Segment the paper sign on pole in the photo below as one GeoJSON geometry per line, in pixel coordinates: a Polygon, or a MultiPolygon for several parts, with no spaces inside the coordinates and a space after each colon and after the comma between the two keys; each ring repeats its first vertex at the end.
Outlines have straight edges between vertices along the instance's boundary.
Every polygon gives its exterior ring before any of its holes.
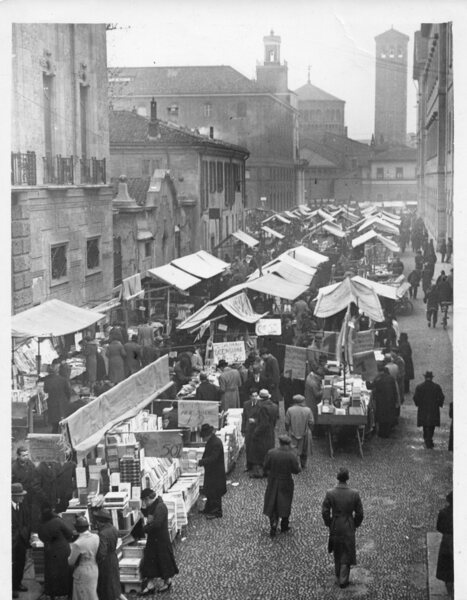
{"type": "Polygon", "coordinates": [[[208,423],[217,429],[219,426],[219,404],[216,402],[205,401],[187,400],[186,401],[180,400],[178,403],[178,423],[179,427],[189,427],[192,429],[198,429],[204,423],[208,423]]]}
{"type": "Polygon", "coordinates": [[[373,381],[377,374],[377,363],[375,357],[374,351],[372,350],[365,353],[360,353],[357,355],[354,354],[354,360],[353,369],[354,373],[359,373],[362,375],[362,379],[366,381],[373,381]]]}
{"type": "Polygon", "coordinates": [[[234,341],[230,342],[213,343],[213,361],[217,364],[222,358],[229,364],[238,363],[242,363],[246,360],[245,343],[242,341],[234,341]]]}
{"type": "Polygon", "coordinates": [[[285,345],[284,375],[291,373],[291,378],[304,380],[306,373],[307,349],[302,347],[291,346],[285,345]]]}
{"type": "Polygon", "coordinates": [[[183,442],[181,433],[177,430],[159,430],[161,431],[134,432],[135,437],[144,451],[146,457],[171,458],[179,458],[183,447],[183,442]]]}
{"type": "Polygon", "coordinates": [[[27,434],[27,441],[31,460],[36,463],[52,461],[65,462],[66,458],[65,453],[65,447],[63,443],[63,437],[59,434],[27,434]]]}
{"type": "Polygon", "coordinates": [[[357,332],[353,340],[353,354],[365,353],[374,350],[374,339],[375,333],[373,329],[370,330],[357,332]]]}
{"type": "Polygon", "coordinates": [[[260,319],[256,324],[255,328],[255,332],[258,336],[281,335],[281,319],[260,319]]]}

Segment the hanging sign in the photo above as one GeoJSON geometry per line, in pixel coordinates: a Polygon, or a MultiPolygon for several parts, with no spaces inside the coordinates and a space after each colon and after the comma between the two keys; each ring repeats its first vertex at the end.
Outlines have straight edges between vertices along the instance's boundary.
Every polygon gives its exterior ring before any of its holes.
{"type": "Polygon", "coordinates": [[[281,319],[261,319],[256,323],[255,330],[256,335],[261,336],[277,335],[281,335],[281,319]]]}
{"type": "Polygon", "coordinates": [[[233,342],[213,343],[213,359],[216,364],[223,358],[228,364],[238,363],[242,363],[246,360],[245,343],[242,341],[231,341],[233,342]]]}
{"type": "Polygon", "coordinates": [[[304,380],[306,374],[307,348],[285,345],[284,374],[288,375],[291,374],[292,379],[297,379],[304,380]]]}
{"type": "Polygon", "coordinates": [[[357,332],[353,340],[353,346],[352,350],[354,355],[359,354],[365,352],[373,351],[374,347],[374,341],[375,333],[373,329],[370,330],[357,332]]]}
{"type": "Polygon", "coordinates": [[[34,463],[54,461],[61,462],[65,462],[66,458],[65,453],[65,447],[63,437],[59,434],[27,434],[27,442],[31,459],[34,463]]]}
{"type": "Polygon", "coordinates": [[[144,451],[145,457],[170,458],[179,458],[182,452],[183,442],[181,432],[177,430],[159,430],[155,431],[134,432],[135,437],[144,451]]]}
{"type": "Polygon", "coordinates": [[[375,358],[375,354],[373,350],[367,352],[356,355],[354,354],[353,360],[354,360],[353,368],[353,372],[361,374],[363,381],[373,381],[377,374],[377,363],[375,358]]]}
{"type": "Polygon", "coordinates": [[[216,402],[189,400],[185,401],[181,400],[178,403],[178,427],[189,427],[192,429],[196,429],[200,428],[202,424],[207,423],[211,425],[217,429],[219,426],[219,404],[216,402]]]}

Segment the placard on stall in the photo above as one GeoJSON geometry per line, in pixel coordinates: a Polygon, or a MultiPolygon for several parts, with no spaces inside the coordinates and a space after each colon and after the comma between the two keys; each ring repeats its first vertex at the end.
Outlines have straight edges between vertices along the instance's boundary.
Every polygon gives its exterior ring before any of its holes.
{"type": "Polygon", "coordinates": [[[242,363],[246,360],[245,342],[241,341],[233,341],[229,342],[213,343],[213,361],[216,365],[221,359],[225,360],[227,364],[242,363]]]}
{"type": "Polygon", "coordinates": [[[181,454],[183,446],[183,438],[180,430],[159,430],[157,431],[147,431],[133,432],[134,436],[147,457],[168,458],[179,458],[181,454]]]}
{"type": "Polygon", "coordinates": [[[66,462],[66,447],[64,443],[62,435],[58,434],[35,434],[31,433],[27,435],[26,441],[29,449],[30,458],[34,463],[47,462],[53,461],[62,463],[66,462]]]}

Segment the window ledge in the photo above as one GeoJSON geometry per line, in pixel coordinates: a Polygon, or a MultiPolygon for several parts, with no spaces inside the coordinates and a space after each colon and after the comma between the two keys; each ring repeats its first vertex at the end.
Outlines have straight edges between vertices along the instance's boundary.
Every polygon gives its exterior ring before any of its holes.
{"type": "Polygon", "coordinates": [[[50,284],[50,288],[55,287],[57,287],[64,284],[69,284],[70,282],[69,277],[64,277],[57,280],[53,279],[50,284]]]}
{"type": "Polygon", "coordinates": [[[99,267],[95,269],[87,269],[85,276],[86,277],[90,277],[97,274],[101,274],[102,273],[102,269],[103,268],[99,267]]]}

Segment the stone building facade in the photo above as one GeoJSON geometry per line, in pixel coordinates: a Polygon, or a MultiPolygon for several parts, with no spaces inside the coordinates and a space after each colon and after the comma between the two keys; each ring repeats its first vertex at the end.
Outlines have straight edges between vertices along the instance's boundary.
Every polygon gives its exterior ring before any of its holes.
{"type": "Polygon", "coordinates": [[[141,116],[149,116],[149,104],[152,97],[157,101],[159,117],[163,120],[195,129],[201,133],[209,136],[211,131],[215,139],[220,140],[246,148],[250,154],[246,174],[246,202],[249,207],[260,206],[260,197],[267,197],[267,207],[279,210],[296,205],[302,198],[302,191],[298,150],[298,115],[294,93],[287,87],[287,64],[280,61],[280,37],[272,33],[264,38],[265,54],[263,64],[257,66],[257,81],[251,80],[229,66],[122,67],[109,69],[110,99],[115,109],[136,110],[141,116]]]}
{"type": "Polygon", "coordinates": [[[12,49],[13,60],[12,69],[11,197],[12,207],[12,307],[14,314],[53,297],[79,306],[97,304],[111,296],[112,282],[112,196],[107,177],[109,150],[106,69],[106,29],[104,24],[13,24],[12,49]]]}
{"type": "MultiPolygon", "coordinates": [[[[229,234],[243,227],[246,194],[245,165],[248,155],[247,149],[201,135],[182,127],[167,123],[157,118],[157,102],[152,100],[149,109],[151,116],[150,120],[131,111],[110,110],[110,145],[112,160],[112,178],[116,179],[123,174],[127,176],[129,194],[140,207],[141,213],[146,215],[146,225],[141,225],[140,229],[151,232],[154,245],[150,251],[151,267],[160,266],[179,256],[203,249],[209,252],[229,234]]],[[[115,218],[116,229],[120,217],[115,218]]]]}
{"type": "Polygon", "coordinates": [[[454,165],[454,97],[453,74],[453,46],[452,23],[422,23],[420,30],[415,33],[413,79],[418,83],[417,128],[418,145],[417,152],[417,174],[419,201],[419,213],[422,217],[430,236],[439,242],[442,238],[453,237],[453,187],[454,165]]]}
{"type": "Polygon", "coordinates": [[[415,149],[404,147],[399,148],[390,148],[376,153],[369,159],[369,167],[368,178],[363,181],[363,193],[365,200],[382,206],[398,208],[417,205],[416,154],[415,149]]]}
{"type": "Polygon", "coordinates": [[[407,56],[409,36],[391,28],[391,29],[375,37],[376,47],[375,101],[375,127],[374,134],[376,144],[405,145],[407,141],[407,79],[408,73],[407,68],[408,60],[407,56]]]}

